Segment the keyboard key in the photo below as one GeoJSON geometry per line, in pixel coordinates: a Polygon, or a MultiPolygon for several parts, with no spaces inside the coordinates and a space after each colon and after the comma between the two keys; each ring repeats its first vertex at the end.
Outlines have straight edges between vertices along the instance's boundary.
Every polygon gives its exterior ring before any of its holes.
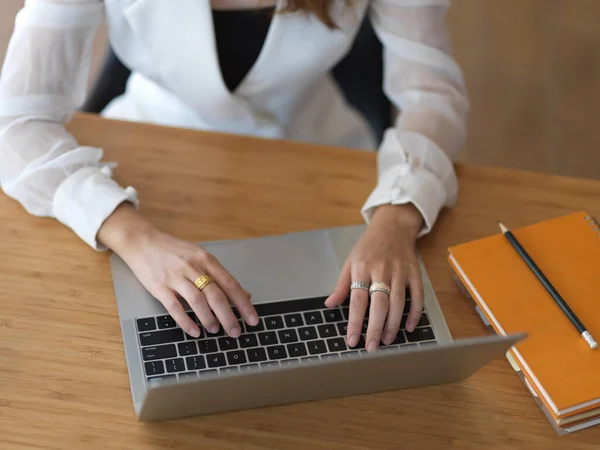
{"type": "MultiPolygon", "coordinates": [[[[195,313],[191,311],[187,311],[187,314],[193,322],[198,323],[199,323],[198,319],[195,313]]],[[[181,379],[181,374],[180,377],[181,379]]]]}
{"type": "Polygon", "coordinates": [[[319,340],[315,340],[317,341],[312,341],[307,343],[309,354],[314,355],[319,354],[328,352],[327,351],[327,347],[325,341],[319,340]]]}
{"type": "Polygon", "coordinates": [[[240,371],[244,372],[248,372],[255,371],[259,369],[259,365],[257,364],[246,364],[241,366],[240,367],[240,371]]]}
{"type": "Polygon", "coordinates": [[[288,360],[280,361],[280,365],[283,367],[293,366],[294,365],[299,364],[299,359],[286,359],[288,360]]]}
{"type": "Polygon", "coordinates": [[[340,355],[336,353],[331,353],[329,354],[328,354],[321,356],[321,360],[329,361],[334,360],[340,359],[340,355]]]}
{"type": "Polygon", "coordinates": [[[184,332],[180,329],[172,329],[168,330],[140,333],[139,337],[141,346],[152,346],[169,343],[179,342],[184,340],[184,332]]]}
{"type": "Polygon", "coordinates": [[[411,298],[411,292],[409,288],[407,286],[405,293],[405,298],[406,300],[410,300],[411,298]]]}
{"type": "Polygon", "coordinates": [[[249,348],[259,346],[257,338],[255,334],[246,334],[248,335],[241,336],[239,339],[239,343],[241,348],[249,348]]]}
{"type": "Polygon", "coordinates": [[[406,341],[404,334],[405,333],[401,330],[400,330],[390,345],[396,345],[405,343],[406,341]]]}
{"type": "Polygon", "coordinates": [[[264,318],[264,321],[268,330],[272,330],[284,328],[284,325],[283,320],[281,316],[272,316],[274,317],[270,317],[264,318]]]}
{"type": "Polygon", "coordinates": [[[324,311],[325,321],[329,323],[336,322],[341,322],[343,319],[341,312],[339,309],[330,309],[332,310],[328,310],[324,311]]]}
{"type": "Polygon", "coordinates": [[[204,356],[199,355],[197,356],[186,357],[186,363],[187,369],[191,371],[194,370],[201,370],[206,368],[206,365],[204,356]]]}
{"type": "Polygon", "coordinates": [[[364,321],[363,319],[362,331],[360,332],[365,333],[366,333],[368,329],[368,318],[365,317],[364,321]]]}
{"type": "Polygon", "coordinates": [[[231,351],[227,353],[227,360],[230,365],[235,365],[244,364],[247,362],[246,355],[244,351],[245,350],[238,350],[236,351],[231,351]]]}
{"type": "Polygon", "coordinates": [[[317,333],[315,327],[309,326],[311,327],[305,327],[298,330],[299,335],[301,340],[312,340],[318,338],[317,333]]]}
{"type": "Polygon", "coordinates": [[[167,372],[172,373],[177,372],[181,372],[185,370],[185,366],[183,358],[175,358],[177,359],[172,359],[165,361],[167,372]]]}
{"type": "Polygon", "coordinates": [[[266,362],[260,363],[260,367],[263,368],[272,368],[279,367],[279,361],[270,361],[266,362]]]}
{"type": "Polygon", "coordinates": [[[404,314],[402,317],[400,325],[400,330],[401,330],[405,329],[408,316],[408,314],[404,314]]]}
{"type": "Polygon", "coordinates": [[[348,351],[341,353],[341,357],[343,358],[347,358],[358,357],[359,355],[359,351],[357,350],[351,350],[353,351],[348,351]]]}
{"type": "Polygon", "coordinates": [[[306,356],[307,354],[307,350],[305,345],[303,342],[293,343],[287,345],[287,350],[290,357],[299,357],[306,356]]]}
{"type": "Polygon", "coordinates": [[[365,347],[365,339],[364,335],[361,335],[357,344],[354,348],[355,349],[364,349],[365,347]]]}
{"type": "Polygon", "coordinates": [[[347,322],[343,322],[341,323],[337,323],[336,325],[338,329],[338,334],[342,336],[346,336],[347,334],[347,326],[348,326],[347,322]]]}
{"type": "Polygon", "coordinates": [[[143,360],[147,361],[151,360],[171,358],[177,356],[177,352],[176,348],[174,344],[170,344],[168,345],[148,347],[142,349],[143,360]]]}
{"type": "Polygon", "coordinates": [[[145,368],[146,375],[148,376],[164,374],[165,372],[164,365],[162,361],[157,361],[153,362],[147,362],[144,364],[145,368]]]}
{"type": "Polygon", "coordinates": [[[259,318],[259,323],[255,326],[251,326],[247,324],[245,324],[246,331],[250,333],[262,331],[264,330],[264,323],[262,318],[259,318]]]}
{"type": "Polygon", "coordinates": [[[301,314],[289,314],[284,316],[284,319],[287,327],[291,328],[292,327],[298,327],[303,325],[304,323],[301,314]]]}
{"type": "Polygon", "coordinates": [[[238,344],[236,339],[228,337],[218,338],[219,346],[220,350],[222,351],[226,351],[233,350],[238,348],[238,344]]]}
{"type": "Polygon", "coordinates": [[[318,324],[323,323],[323,317],[320,311],[312,311],[314,312],[310,312],[304,313],[304,319],[307,325],[314,325],[318,324]]]}
{"type": "Polygon", "coordinates": [[[177,325],[174,319],[169,315],[165,315],[157,317],[157,318],[158,329],[175,328],[177,325]]]}
{"type": "Polygon", "coordinates": [[[216,369],[208,369],[210,370],[205,370],[201,371],[198,373],[199,377],[208,376],[213,375],[218,373],[218,370],[216,369]]]}
{"type": "Polygon", "coordinates": [[[251,362],[257,362],[266,361],[267,357],[265,349],[261,347],[251,349],[247,350],[248,360],[251,362]]]}
{"type": "Polygon", "coordinates": [[[287,329],[289,330],[281,330],[278,332],[279,340],[282,343],[290,343],[297,342],[298,340],[298,336],[296,330],[292,329],[287,329]]]}
{"type": "Polygon", "coordinates": [[[319,356],[307,356],[309,357],[304,357],[300,359],[301,364],[304,364],[311,363],[319,361],[319,356]]]}
{"type": "Polygon", "coordinates": [[[226,362],[225,355],[221,353],[216,353],[218,354],[211,354],[211,355],[207,357],[207,361],[208,367],[212,368],[225,366],[226,362]]]}
{"type": "Polygon", "coordinates": [[[265,303],[254,305],[258,315],[262,317],[266,316],[286,314],[291,313],[295,313],[299,311],[309,311],[317,309],[324,309],[325,307],[324,303],[327,297],[315,297],[317,298],[302,299],[290,301],[285,301],[269,303],[265,303]]]}
{"type": "Polygon", "coordinates": [[[139,332],[146,331],[151,331],[156,329],[157,328],[156,323],[154,318],[150,317],[151,318],[147,318],[137,319],[137,328],[139,332]]]}
{"type": "Polygon", "coordinates": [[[287,353],[284,345],[277,345],[273,346],[267,347],[267,352],[270,360],[275,360],[287,358],[287,353]]]}
{"type": "Polygon", "coordinates": [[[319,336],[322,338],[329,338],[337,336],[337,333],[336,326],[332,324],[327,324],[325,325],[321,325],[317,327],[319,332],[319,336]]]}
{"type": "Polygon", "coordinates": [[[425,326],[430,325],[430,322],[426,314],[424,313],[422,313],[421,318],[418,323],[417,326],[417,327],[421,327],[425,326]]]}
{"type": "Polygon", "coordinates": [[[215,339],[203,339],[205,340],[198,341],[198,346],[201,354],[207,354],[214,353],[218,351],[217,340],[215,339]]]}
{"type": "Polygon", "coordinates": [[[342,337],[338,337],[336,338],[332,338],[326,341],[330,352],[338,352],[345,351],[347,348],[345,339],[342,337]]]}
{"type": "Polygon", "coordinates": [[[191,342],[178,343],[179,356],[185,356],[194,355],[198,353],[196,342],[193,341],[191,342]]]}
{"type": "Polygon", "coordinates": [[[412,333],[406,332],[406,335],[409,342],[417,342],[430,340],[434,340],[435,338],[433,331],[431,327],[424,327],[420,328],[416,328],[412,333]]]}
{"type": "Polygon", "coordinates": [[[264,346],[276,344],[278,343],[277,336],[276,332],[272,331],[269,331],[265,332],[259,333],[259,338],[260,344],[264,346]]]}
{"type": "Polygon", "coordinates": [[[198,376],[197,372],[183,372],[185,373],[180,373],[178,376],[179,380],[194,379],[198,378],[198,376]]]}
{"type": "Polygon", "coordinates": [[[409,312],[411,303],[410,300],[406,300],[405,302],[404,309],[403,313],[406,314],[409,312]]]}
{"type": "Polygon", "coordinates": [[[347,321],[349,320],[349,307],[347,306],[343,307],[342,306],[342,311],[344,319],[347,321]]]}
{"type": "Polygon", "coordinates": [[[219,369],[219,373],[222,374],[230,374],[239,372],[239,369],[236,367],[225,367],[227,368],[223,368],[219,369]]]}
{"type": "Polygon", "coordinates": [[[156,384],[160,383],[162,381],[175,379],[177,375],[164,375],[160,376],[157,376],[148,378],[147,380],[149,385],[156,384]]]}

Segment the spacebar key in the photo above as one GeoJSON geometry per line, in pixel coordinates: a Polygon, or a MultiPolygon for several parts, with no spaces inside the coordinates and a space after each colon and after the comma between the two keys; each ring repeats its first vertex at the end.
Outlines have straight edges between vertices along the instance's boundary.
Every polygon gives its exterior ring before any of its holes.
{"type": "Polygon", "coordinates": [[[184,332],[180,329],[170,329],[166,330],[140,333],[139,335],[141,346],[155,345],[176,342],[184,340],[184,332]]]}

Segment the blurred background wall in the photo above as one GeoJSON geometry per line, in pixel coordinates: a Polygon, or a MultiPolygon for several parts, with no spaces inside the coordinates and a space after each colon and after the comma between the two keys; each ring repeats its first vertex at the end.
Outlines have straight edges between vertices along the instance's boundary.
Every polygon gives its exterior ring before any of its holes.
{"type": "MultiPolygon", "coordinates": [[[[468,141],[461,158],[465,162],[600,179],[600,0],[454,0],[448,21],[454,44],[455,56],[462,67],[469,90],[472,106],[468,141]]],[[[0,0],[0,63],[3,59],[12,28],[15,15],[24,0],[0,0]]],[[[92,73],[97,69],[104,55],[105,31],[101,29],[95,43],[92,73]]]]}

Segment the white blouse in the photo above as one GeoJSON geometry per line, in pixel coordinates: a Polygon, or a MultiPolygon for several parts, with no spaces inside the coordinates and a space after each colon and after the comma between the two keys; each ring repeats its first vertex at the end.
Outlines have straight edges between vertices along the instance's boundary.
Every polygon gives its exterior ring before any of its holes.
{"type": "Polygon", "coordinates": [[[106,20],[112,47],[132,72],[125,94],[112,102],[102,114],[106,117],[275,138],[282,138],[374,150],[374,143],[364,118],[346,104],[327,72],[348,52],[363,16],[369,14],[385,52],[385,92],[401,112],[393,127],[387,131],[378,153],[378,183],[362,209],[366,222],[376,206],[414,202],[424,217],[423,235],[431,229],[441,208],[455,203],[458,185],[452,163],[464,141],[468,101],[460,69],[452,58],[445,20],[450,0],[361,0],[348,9],[344,0],[334,0],[332,15],[339,29],[329,29],[315,18],[301,12],[275,15],[258,60],[234,93],[228,91],[220,75],[209,0],[179,0],[175,2],[145,0],[26,0],[16,19],[0,79],[0,184],[5,193],[20,202],[30,214],[57,218],[95,249],[103,250],[95,237],[103,222],[123,200],[138,205],[135,188],[119,186],[111,177],[114,164],[102,160],[102,149],[79,145],[63,126],[85,99],[92,41],[101,20],[106,20]]]}

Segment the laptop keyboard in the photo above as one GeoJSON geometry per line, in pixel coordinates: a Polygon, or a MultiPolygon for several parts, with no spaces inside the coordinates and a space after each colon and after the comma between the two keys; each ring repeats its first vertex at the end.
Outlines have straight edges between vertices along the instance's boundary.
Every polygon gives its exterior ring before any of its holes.
{"type": "MultiPolygon", "coordinates": [[[[259,370],[265,368],[298,364],[307,364],[319,360],[359,357],[365,353],[365,335],[368,323],[368,314],[364,321],[362,334],[357,347],[349,348],[346,344],[346,337],[349,308],[347,304],[331,309],[324,307],[325,297],[321,297],[254,305],[260,319],[258,326],[249,326],[240,319],[238,313],[233,309],[240,322],[242,335],[236,339],[227,336],[222,328],[217,334],[211,334],[202,328],[200,338],[194,338],[183,332],[169,315],[139,318],[136,322],[147,383],[167,379],[189,379],[209,374],[259,370]]],[[[423,312],[417,328],[410,334],[404,329],[411,300],[407,297],[401,328],[392,344],[388,346],[381,345],[380,351],[400,351],[407,348],[437,343],[426,312],[423,312]]],[[[199,324],[194,312],[188,312],[189,316],[199,324]]]]}

